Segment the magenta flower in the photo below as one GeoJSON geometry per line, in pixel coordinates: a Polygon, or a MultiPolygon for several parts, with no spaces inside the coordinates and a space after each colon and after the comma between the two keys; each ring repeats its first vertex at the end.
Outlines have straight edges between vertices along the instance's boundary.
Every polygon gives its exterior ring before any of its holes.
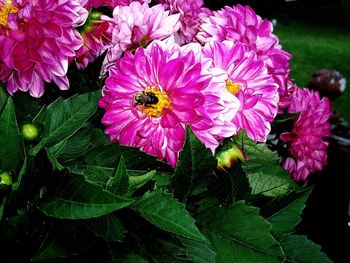
{"type": "Polygon", "coordinates": [[[150,2],[150,0],[87,0],[86,2],[87,3],[83,6],[87,8],[87,9],[96,8],[104,6],[108,7],[112,10],[117,6],[125,6],[130,5],[131,2],[136,2],[136,1],[141,3],[150,2]]]}
{"type": "Polygon", "coordinates": [[[201,74],[201,64],[196,62],[193,52],[182,54],[178,52],[173,52],[171,48],[165,48],[157,42],[146,49],[140,48],[136,49],[135,54],[128,52],[111,67],[103,89],[103,95],[98,104],[106,110],[101,123],[107,125],[106,134],[110,135],[110,141],[118,141],[122,144],[137,147],[141,150],[156,156],[161,160],[166,159],[174,168],[184,144],[185,134],[185,125],[198,122],[203,122],[207,116],[201,115],[196,111],[206,100],[205,95],[201,92],[210,85],[210,76],[201,74]]]}
{"type": "Polygon", "coordinates": [[[273,27],[271,22],[258,16],[249,6],[236,5],[234,8],[226,6],[226,7],[218,11],[214,12],[212,16],[204,17],[199,33],[196,36],[200,43],[205,43],[214,40],[220,41],[229,40],[235,42],[239,41],[245,43],[248,47],[256,52],[259,58],[263,59],[267,65],[269,74],[271,74],[276,82],[280,85],[282,90],[279,92],[281,96],[285,93],[284,87],[288,84],[283,83],[288,80],[289,70],[289,60],[291,59],[291,55],[282,49],[278,42],[278,38],[272,33],[273,27]]]}
{"type": "Polygon", "coordinates": [[[285,76],[280,75],[276,75],[274,79],[277,83],[279,86],[279,90],[278,88],[280,99],[279,98],[278,109],[278,113],[283,114],[290,104],[294,93],[298,88],[296,84],[293,80],[283,77],[285,76]]]}
{"type": "Polygon", "coordinates": [[[82,37],[84,41],[84,45],[77,51],[77,55],[76,62],[78,68],[83,69],[87,67],[88,63],[93,61],[103,53],[108,47],[111,41],[111,37],[109,33],[108,34],[109,23],[105,21],[101,21],[99,18],[100,15],[97,11],[96,13],[92,11],[88,20],[85,24],[83,28],[80,32],[82,37]]]}
{"type": "Polygon", "coordinates": [[[150,7],[147,3],[141,4],[138,2],[133,2],[128,6],[117,6],[113,12],[113,19],[103,15],[101,19],[110,23],[110,32],[112,37],[111,42],[112,46],[108,51],[102,67],[102,74],[105,74],[110,66],[120,57],[122,53],[128,50],[132,51],[141,46],[144,47],[154,40],[162,40],[174,34],[179,28],[178,19],[179,21],[179,14],[169,15],[169,11],[165,11],[162,5],[160,4],[150,7]]]}
{"type": "Polygon", "coordinates": [[[268,73],[263,61],[259,59],[254,51],[248,51],[245,45],[239,42],[234,43],[231,41],[224,41],[222,42],[213,42],[206,44],[203,50],[203,55],[208,58],[212,58],[213,67],[224,70],[225,74],[222,77],[226,84],[226,89],[232,94],[237,97],[240,102],[240,107],[232,122],[237,127],[237,131],[245,129],[249,138],[253,140],[262,142],[266,141],[267,135],[271,129],[271,124],[277,112],[278,94],[277,87],[272,78],[268,73]]]}
{"type": "Polygon", "coordinates": [[[291,102],[288,108],[288,113],[296,113],[300,112],[299,116],[294,121],[294,125],[292,131],[283,133],[279,136],[281,140],[288,143],[288,149],[291,156],[286,158],[284,161],[283,166],[293,177],[296,181],[306,180],[309,174],[318,171],[322,170],[323,166],[327,164],[327,151],[328,143],[322,139],[331,135],[330,130],[330,125],[329,121],[331,114],[331,108],[329,100],[325,97],[321,100],[318,92],[305,89],[298,88],[293,94],[291,98],[291,102]]]}
{"type": "Polygon", "coordinates": [[[198,107],[196,110],[199,114],[207,117],[198,122],[193,122],[189,124],[194,133],[205,146],[211,149],[212,153],[215,154],[215,150],[225,137],[226,138],[231,137],[237,133],[237,127],[234,125],[233,120],[237,113],[241,104],[237,97],[231,93],[226,88],[226,72],[221,69],[213,67],[212,59],[202,56],[202,48],[200,44],[196,43],[192,43],[181,47],[179,51],[183,54],[186,54],[190,52],[194,52],[196,61],[201,63],[203,74],[211,76],[211,81],[209,86],[202,90],[202,94],[205,96],[205,100],[202,106],[198,107]]]}
{"type": "Polygon", "coordinates": [[[6,83],[7,89],[10,94],[14,93],[18,90],[25,92],[29,91],[30,95],[34,97],[39,97],[43,95],[44,91],[44,82],[55,82],[60,89],[69,89],[69,83],[67,76],[68,64],[75,58],[76,52],[82,45],[83,41],[76,28],[82,25],[86,20],[88,13],[78,1],[72,1],[64,0],[60,1],[50,0],[37,1],[21,0],[8,1],[6,0],[0,0],[0,12],[1,16],[0,25],[0,80],[6,83]]]}
{"type": "Polygon", "coordinates": [[[195,37],[199,30],[199,26],[201,25],[203,17],[210,16],[208,15],[213,13],[208,9],[203,7],[204,3],[203,0],[199,0],[195,1],[191,0],[158,0],[159,3],[163,3],[166,8],[170,10],[170,14],[181,14],[179,19],[180,23],[180,27],[179,31],[175,33],[175,37],[177,44],[181,45],[193,42],[197,42],[195,37]]]}

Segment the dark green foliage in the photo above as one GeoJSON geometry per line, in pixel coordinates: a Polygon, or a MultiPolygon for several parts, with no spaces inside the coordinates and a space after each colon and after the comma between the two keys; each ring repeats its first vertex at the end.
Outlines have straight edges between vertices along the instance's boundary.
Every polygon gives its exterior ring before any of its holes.
{"type": "MultiPolygon", "coordinates": [[[[280,165],[278,153],[262,143],[254,143],[243,132],[228,140],[244,151],[248,159],[242,162],[238,161],[228,170],[218,171],[216,158],[195,135],[189,127],[177,167],[173,169],[168,164],[133,147],[123,146],[116,142],[110,143],[101,123],[102,111],[98,106],[103,80],[99,78],[100,60],[82,72],[71,66],[68,76],[71,81],[71,90],[61,91],[51,83],[46,86],[45,96],[35,100],[27,94],[18,92],[14,97],[9,96],[4,87],[0,85],[0,172],[9,171],[13,183],[8,186],[0,185],[0,234],[1,262],[120,262],[124,263],[163,262],[193,262],[197,263],[236,262],[330,262],[318,245],[297,233],[296,228],[300,221],[303,209],[312,189],[299,187],[280,165]],[[39,129],[40,137],[32,142],[23,142],[20,129],[24,123],[34,123],[39,129]]],[[[293,115],[278,116],[276,123],[289,123],[293,115]]],[[[286,46],[292,49],[294,45],[286,40],[286,46]]]]}
{"type": "Polygon", "coordinates": [[[37,111],[34,123],[40,127],[41,135],[38,141],[23,143],[19,132],[15,109],[12,102],[4,93],[0,93],[2,133],[0,140],[8,144],[8,150],[0,152],[2,166],[11,171],[14,179],[12,185],[2,192],[0,209],[1,235],[0,245],[6,251],[3,256],[23,263],[31,260],[35,262],[74,262],[78,260],[102,262],[242,262],[281,262],[285,260],[292,262],[312,262],[311,258],[328,260],[319,248],[305,237],[295,235],[295,227],[299,222],[303,207],[311,190],[303,190],[292,181],[287,173],[279,166],[277,153],[272,151],[264,144],[255,144],[242,133],[232,139],[232,143],[243,149],[249,160],[237,163],[230,169],[220,171],[216,169],[216,160],[189,128],[179,163],[175,170],[164,162],[142,152],[135,148],[122,146],[117,143],[109,143],[101,128],[94,122],[100,90],[59,99],[37,111]],[[304,256],[309,250],[313,257],[304,256]]]}

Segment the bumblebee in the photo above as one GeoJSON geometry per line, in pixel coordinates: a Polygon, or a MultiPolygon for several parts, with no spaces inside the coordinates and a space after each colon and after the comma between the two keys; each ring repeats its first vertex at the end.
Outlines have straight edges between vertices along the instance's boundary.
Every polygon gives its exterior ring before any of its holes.
{"type": "Polygon", "coordinates": [[[151,92],[140,91],[142,92],[138,92],[134,97],[134,100],[136,105],[150,106],[154,104],[157,104],[159,100],[158,99],[155,94],[154,94],[151,92]]]}

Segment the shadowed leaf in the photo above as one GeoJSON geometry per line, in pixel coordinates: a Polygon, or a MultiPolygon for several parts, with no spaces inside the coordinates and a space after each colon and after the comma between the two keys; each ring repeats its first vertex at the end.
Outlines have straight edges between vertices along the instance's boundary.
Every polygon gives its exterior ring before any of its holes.
{"type": "Polygon", "coordinates": [[[90,183],[86,181],[83,176],[76,174],[69,174],[57,188],[57,194],[48,198],[49,199],[39,204],[39,207],[46,215],[58,218],[73,219],[81,219],[92,218],[107,214],[130,205],[134,200],[119,197],[105,190],[101,187],[90,183]]]}
{"type": "Polygon", "coordinates": [[[321,251],[321,247],[315,244],[311,241],[306,238],[306,236],[296,235],[288,235],[283,237],[281,241],[281,245],[287,256],[288,262],[299,263],[331,263],[332,261],[321,251]]]}
{"type": "Polygon", "coordinates": [[[4,170],[9,172],[15,170],[20,163],[23,157],[23,149],[22,140],[19,129],[17,123],[13,102],[11,97],[9,97],[2,113],[0,116],[0,169],[4,170]]]}
{"type": "Polygon", "coordinates": [[[39,143],[30,154],[35,155],[43,146],[52,146],[70,137],[85,124],[86,121],[93,115],[97,108],[97,100],[101,95],[101,91],[95,91],[79,95],[76,95],[67,99],[60,98],[51,104],[45,109],[38,114],[34,121],[37,125],[41,125],[44,127],[41,141],[39,143]]]}
{"type": "Polygon", "coordinates": [[[151,223],[161,229],[178,235],[196,240],[203,242],[207,241],[199,231],[195,224],[195,221],[190,215],[182,203],[180,203],[171,195],[167,193],[154,191],[155,192],[148,192],[141,197],[133,206],[133,207],[140,215],[146,219],[151,223]]]}
{"type": "Polygon", "coordinates": [[[241,132],[234,141],[244,152],[247,156],[248,160],[242,163],[243,170],[245,171],[250,185],[252,194],[260,194],[271,197],[280,196],[286,193],[291,189],[299,189],[298,185],[292,180],[287,171],[284,170],[279,163],[279,158],[276,152],[271,151],[265,143],[255,143],[246,136],[245,132],[241,132]]]}
{"type": "Polygon", "coordinates": [[[281,258],[284,256],[278,242],[270,235],[271,226],[266,220],[259,215],[259,210],[254,207],[246,205],[240,201],[233,204],[227,208],[220,205],[212,206],[200,214],[199,221],[205,234],[209,240],[212,248],[217,256],[217,262],[281,262],[281,258]]]}
{"type": "Polygon", "coordinates": [[[176,167],[174,175],[172,179],[172,183],[174,190],[174,195],[181,200],[186,200],[188,196],[194,188],[198,185],[198,181],[202,178],[204,178],[211,174],[216,167],[217,162],[210,150],[206,148],[204,144],[195,136],[189,127],[187,127],[187,135],[183,151],[180,154],[180,158],[176,167]]]}

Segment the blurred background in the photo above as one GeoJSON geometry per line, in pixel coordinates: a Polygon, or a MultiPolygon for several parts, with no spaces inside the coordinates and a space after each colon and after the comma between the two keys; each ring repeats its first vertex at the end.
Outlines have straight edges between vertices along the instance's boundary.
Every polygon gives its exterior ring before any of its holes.
{"type": "Polygon", "coordinates": [[[301,223],[297,227],[299,233],[307,235],[309,239],[320,245],[329,258],[335,262],[350,262],[350,173],[347,165],[350,161],[350,133],[348,125],[350,119],[350,0],[252,0],[248,1],[212,0],[205,0],[205,5],[214,10],[218,10],[226,5],[231,6],[235,4],[249,5],[262,17],[274,22],[274,34],[278,36],[283,49],[294,55],[291,61],[291,78],[301,87],[307,87],[311,76],[316,71],[323,68],[337,70],[347,81],[347,86],[344,92],[333,97],[332,102],[334,113],[332,120],[332,135],[328,151],[329,159],[328,164],[321,173],[313,174],[309,177],[308,185],[314,185],[314,189],[305,207],[301,223]]]}

